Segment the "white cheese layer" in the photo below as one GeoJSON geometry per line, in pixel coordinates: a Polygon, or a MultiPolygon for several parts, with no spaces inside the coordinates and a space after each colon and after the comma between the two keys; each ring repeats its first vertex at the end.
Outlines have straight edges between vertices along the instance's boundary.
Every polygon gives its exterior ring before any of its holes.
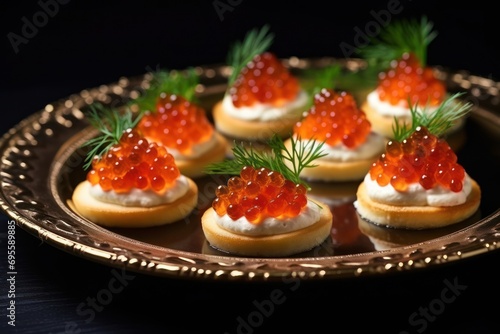
{"type": "Polygon", "coordinates": [[[167,151],[174,156],[175,160],[190,160],[198,158],[205,154],[209,151],[217,144],[217,140],[215,130],[211,137],[206,141],[199,143],[193,145],[189,154],[184,154],[173,148],[167,146],[167,151]]]}
{"type": "Polygon", "coordinates": [[[364,179],[368,197],[376,202],[402,206],[432,206],[436,207],[443,206],[453,206],[461,204],[465,202],[471,190],[471,182],[470,177],[466,174],[464,181],[463,189],[459,192],[454,192],[439,186],[433,188],[428,190],[424,189],[420,184],[416,183],[409,185],[408,190],[403,192],[397,191],[389,184],[385,186],[381,186],[367,174],[364,179]]]}
{"type": "MultiPolygon", "coordinates": [[[[346,162],[364,160],[369,159],[381,153],[385,147],[385,138],[378,134],[372,132],[368,136],[365,142],[357,147],[351,149],[340,143],[334,146],[331,146],[325,143],[322,147],[322,152],[327,154],[325,156],[317,159],[317,161],[321,161],[346,162]]],[[[313,143],[313,141],[301,140],[301,144],[306,148],[313,143]]]]}
{"type": "Polygon", "coordinates": [[[300,91],[296,98],[293,100],[280,107],[276,107],[269,104],[255,103],[254,105],[247,107],[236,108],[232,102],[232,100],[229,94],[225,95],[222,102],[224,112],[234,118],[251,121],[270,121],[282,118],[288,114],[302,113],[308,104],[308,94],[304,91],[300,91]]]}
{"type": "Polygon", "coordinates": [[[249,236],[268,235],[274,235],[287,233],[307,227],[319,221],[321,208],[316,204],[310,201],[309,200],[307,205],[298,216],[291,218],[278,219],[270,217],[265,219],[258,224],[253,224],[243,217],[233,221],[227,214],[221,217],[214,210],[212,219],[222,228],[231,232],[249,236]]]}
{"type": "Polygon", "coordinates": [[[185,176],[181,175],[176,181],[174,186],[162,193],[158,193],[152,190],[145,191],[138,189],[133,189],[127,193],[117,193],[113,190],[107,191],[103,191],[99,184],[90,187],[90,195],[99,201],[109,203],[130,207],[150,207],[169,203],[173,202],[187,193],[189,186],[187,178],[185,176]]]}
{"type": "MultiPolygon", "coordinates": [[[[402,101],[397,105],[393,105],[388,102],[381,100],[376,89],[368,94],[367,98],[367,102],[371,108],[380,114],[385,116],[394,117],[406,117],[411,118],[411,114],[410,110],[407,105],[406,101],[402,101]]],[[[439,107],[437,106],[431,107],[429,106],[425,108],[426,112],[431,113],[435,111],[439,107]]]]}

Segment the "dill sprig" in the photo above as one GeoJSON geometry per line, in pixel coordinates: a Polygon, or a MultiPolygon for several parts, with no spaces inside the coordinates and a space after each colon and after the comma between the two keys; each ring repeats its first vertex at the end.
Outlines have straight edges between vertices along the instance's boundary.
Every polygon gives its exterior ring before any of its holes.
{"type": "Polygon", "coordinates": [[[261,29],[253,29],[246,34],[243,41],[239,41],[233,44],[229,51],[227,58],[227,64],[231,66],[232,70],[231,74],[228,80],[228,87],[231,86],[236,79],[241,70],[257,55],[263,53],[268,50],[274,39],[274,34],[270,33],[268,25],[264,25],[261,29]]]}
{"type": "Polygon", "coordinates": [[[432,112],[427,112],[428,105],[423,108],[418,108],[417,104],[413,105],[410,104],[411,120],[411,124],[407,124],[407,122],[399,123],[396,116],[394,119],[393,127],[394,139],[398,141],[402,141],[414,132],[418,126],[424,126],[433,134],[438,137],[444,134],[448,129],[452,127],[455,121],[463,117],[470,112],[472,105],[470,102],[465,103],[457,100],[457,99],[466,93],[460,92],[449,96],[439,107],[432,112]]]}
{"type": "Polygon", "coordinates": [[[84,169],[88,169],[91,165],[93,160],[96,156],[99,158],[113,146],[118,143],[124,131],[130,128],[134,128],[140,119],[140,117],[134,117],[132,111],[127,107],[123,113],[121,113],[117,109],[104,106],[99,103],[95,103],[89,106],[89,111],[87,117],[90,124],[99,131],[98,135],[83,144],[82,147],[90,147],[85,160],[84,169]]]}
{"type": "Polygon", "coordinates": [[[332,64],[316,72],[316,73],[313,79],[313,87],[310,95],[313,96],[318,93],[324,88],[332,89],[336,89],[340,80],[341,76],[342,68],[339,64],[332,64]]]}
{"type": "Polygon", "coordinates": [[[432,22],[428,21],[427,17],[423,16],[419,21],[412,19],[394,21],[381,31],[379,35],[372,38],[368,44],[357,49],[357,53],[368,61],[372,66],[379,66],[384,69],[389,67],[389,64],[392,60],[400,58],[405,53],[414,53],[424,67],[427,65],[427,49],[429,44],[437,37],[437,33],[432,22]]]}
{"type": "Polygon", "coordinates": [[[209,164],[205,169],[206,173],[213,174],[239,175],[243,166],[251,166],[257,169],[263,167],[279,172],[287,179],[295,183],[299,183],[305,185],[308,189],[310,188],[306,182],[299,177],[304,168],[310,168],[318,166],[312,162],[317,159],[326,155],[322,150],[323,143],[310,139],[305,143],[300,144],[300,138],[295,138],[291,137],[291,151],[287,148],[282,138],[278,135],[274,135],[268,140],[267,144],[270,149],[269,151],[256,151],[250,143],[246,148],[243,144],[234,143],[232,151],[234,158],[215,163],[209,164]],[[290,162],[290,168],[286,161],[290,162]]]}
{"type": "Polygon", "coordinates": [[[138,106],[141,112],[147,111],[156,112],[156,104],[158,99],[162,93],[173,94],[181,96],[192,103],[196,98],[196,87],[199,83],[199,77],[194,68],[189,68],[183,71],[161,69],[150,73],[152,77],[149,88],[145,90],[141,96],[131,102],[131,104],[138,106]]]}

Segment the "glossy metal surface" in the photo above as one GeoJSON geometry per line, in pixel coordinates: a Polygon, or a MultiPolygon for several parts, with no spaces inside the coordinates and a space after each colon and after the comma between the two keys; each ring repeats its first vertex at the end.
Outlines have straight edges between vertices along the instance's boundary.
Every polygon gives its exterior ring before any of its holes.
{"type": "MultiPolygon", "coordinates": [[[[122,78],[118,82],[86,90],[51,104],[22,121],[3,136],[0,142],[2,183],[0,201],[3,210],[16,221],[18,225],[43,241],[69,253],[111,266],[152,275],[196,279],[251,281],[271,281],[293,276],[313,280],[320,280],[417,270],[497,250],[500,240],[500,205],[495,192],[500,183],[497,175],[500,164],[499,142],[500,138],[500,83],[463,72],[452,72],[436,67],[436,72],[446,81],[450,91],[467,91],[466,99],[474,104],[474,109],[463,130],[449,138],[451,146],[455,145],[459,161],[478,182],[482,188],[482,204],[477,214],[464,222],[447,228],[430,231],[399,231],[375,226],[359,220],[352,206],[358,183],[312,183],[311,196],[321,199],[330,206],[335,220],[330,239],[314,250],[288,258],[253,258],[237,257],[214,250],[205,241],[200,225],[200,216],[211,204],[216,186],[226,179],[222,176],[208,176],[197,180],[200,192],[198,205],[193,213],[183,221],[167,226],[142,229],[105,229],[75,214],[69,202],[73,188],[85,177],[82,167],[85,152],[79,146],[95,134],[85,120],[82,110],[93,101],[117,105],[137,96],[148,85],[149,75],[137,78],[122,78]],[[480,152],[479,145],[484,145],[485,155],[480,152]]],[[[210,111],[211,106],[222,97],[229,69],[223,66],[207,66],[197,68],[202,79],[199,91],[200,104],[210,111]]],[[[299,76],[309,69],[321,67],[339,61],[346,71],[358,71],[364,67],[360,60],[304,59],[291,58],[284,60],[299,76]]],[[[366,92],[366,87],[355,91],[353,87],[347,87],[361,100],[366,92]]]]}

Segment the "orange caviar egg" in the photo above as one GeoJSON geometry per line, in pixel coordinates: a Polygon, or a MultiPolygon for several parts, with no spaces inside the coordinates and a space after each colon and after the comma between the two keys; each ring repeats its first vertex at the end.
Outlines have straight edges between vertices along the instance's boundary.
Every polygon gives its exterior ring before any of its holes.
{"type": "Polygon", "coordinates": [[[433,70],[429,67],[423,67],[413,53],[405,53],[401,58],[392,62],[390,67],[387,71],[380,73],[378,89],[379,97],[381,101],[385,101],[393,105],[398,105],[402,103],[407,107],[409,98],[412,105],[429,106],[436,106],[442,103],[446,94],[446,89],[445,84],[434,76],[433,70]]]}
{"type": "Polygon", "coordinates": [[[87,174],[87,180],[93,185],[99,184],[104,191],[114,191],[118,193],[126,193],[135,188],[143,190],[150,189],[157,192],[161,192],[171,187],[180,175],[179,170],[175,163],[173,156],[167,152],[166,148],[159,146],[154,142],[149,142],[136,129],[128,129],[123,134],[119,142],[111,147],[102,157],[94,157],[92,164],[92,168],[87,174]]]}
{"type": "Polygon", "coordinates": [[[319,93],[315,95],[313,106],[309,109],[305,117],[295,125],[294,133],[304,139],[314,139],[322,141],[331,146],[342,144],[349,148],[354,148],[365,142],[367,137],[371,131],[371,124],[362,110],[358,108],[353,96],[345,91],[338,93],[331,89],[324,88],[319,93]]]}
{"type": "Polygon", "coordinates": [[[193,145],[205,142],[209,140],[214,132],[213,127],[206,115],[206,111],[199,106],[187,100],[181,96],[172,94],[162,94],[157,103],[157,107],[155,112],[148,111],[141,119],[137,127],[144,135],[144,136],[186,155],[191,152],[193,145]]]}
{"type": "Polygon", "coordinates": [[[237,107],[250,106],[256,103],[265,103],[278,107],[295,98],[300,90],[298,79],[289,72],[287,68],[283,65],[275,55],[269,52],[262,53],[264,54],[257,55],[242,69],[229,91],[233,104],[237,107]]]}
{"type": "Polygon", "coordinates": [[[370,178],[377,181],[380,186],[384,186],[390,184],[398,191],[405,191],[410,184],[418,183],[426,190],[439,186],[454,192],[460,192],[463,187],[463,182],[465,175],[465,171],[463,167],[457,163],[457,157],[446,141],[438,138],[432,134],[424,127],[417,127],[414,133],[401,142],[393,141],[389,141],[386,146],[386,151],[377,161],[373,163],[369,172],[370,178]]]}
{"type": "Polygon", "coordinates": [[[292,218],[297,216],[307,204],[306,189],[303,184],[296,184],[291,181],[284,178],[281,173],[264,168],[255,169],[250,166],[244,166],[239,176],[234,176],[229,179],[226,185],[220,185],[216,190],[216,197],[212,203],[212,207],[219,216],[228,215],[231,219],[236,220],[243,217],[254,224],[258,224],[264,219],[268,217],[281,218],[292,218]]]}

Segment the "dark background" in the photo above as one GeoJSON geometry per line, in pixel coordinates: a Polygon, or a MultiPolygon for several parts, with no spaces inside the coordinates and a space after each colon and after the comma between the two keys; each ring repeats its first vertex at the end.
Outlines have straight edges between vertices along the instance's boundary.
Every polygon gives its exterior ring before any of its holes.
{"type": "Polygon", "coordinates": [[[438,36],[429,46],[428,63],[432,65],[444,65],[454,69],[467,70],[482,76],[499,78],[500,74],[497,11],[474,2],[475,7],[462,8],[436,1],[337,1],[328,6],[322,1],[276,2],[258,0],[158,1],[69,1],[65,4],[59,4],[55,13],[26,44],[19,44],[17,54],[7,36],[11,33],[22,36],[23,16],[33,24],[33,16],[42,9],[38,1],[21,1],[2,3],[1,19],[3,52],[0,94],[4,103],[3,114],[9,116],[2,124],[2,131],[7,129],[23,117],[42,108],[48,103],[84,89],[113,82],[121,76],[139,75],[157,67],[179,69],[191,66],[225,62],[229,46],[237,40],[241,40],[246,32],[253,28],[269,24],[275,37],[271,50],[280,56],[318,57],[322,56],[345,57],[340,46],[342,42],[353,46],[359,35],[358,30],[365,32],[368,26],[376,21],[374,13],[380,16],[396,3],[399,13],[389,15],[388,19],[418,18],[425,14],[434,24],[438,36]],[[225,3],[225,9],[215,10],[214,3],[225,3]]]}
{"type": "MultiPolygon", "coordinates": [[[[281,57],[297,56],[302,57],[345,56],[340,47],[341,43],[354,44],[357,29],[362,30],[394,1],[345,1],[341,2],[305,1],[300,2],[284,1],[219,1],[228,6],[226,11],[217,13],[213,1],[73,1],[58,5],[52,16],[16,53],[8,38],[10,32],[21,36],[25,17],[29,22],[42,8],[38,1],[3,2],[0,17],[2,36],[0,95],[1,134],[5,132],[25,117],[41,109],[47,104],[81,90],[116,81],[120,76],[136,76],[158,67],[174,69],[225,62],[228,47],[252,28],[269,24],[276,37],[271,50],[281,57]]],[[[237,332],[238,316],[245,317],[255,310],[253,302],[267,299],[272,291],[283,287],[270,284],[247,285],[163,279],[137,275],[127,288],[89,324],[75,313],[76,307],[108,284],[113,275],[111,269],[59,251],[19,229],[16,234],[18,250],[18,326],[11,333],[61,333],[75,322],[80,333],[150,332],[161,333],[201,333],[205,327],[212,333],[237,332]]],[[[498,274],[494,274],[500,259],[494,252],[428,271],[377,278],[303,284],[299,292],[288,294],[286,303],[275,308],[262,324],[245,333],[263,333],[289,330],[326,333],[362,332],[371,327],[374,332],[395,333],[406,330],[412,333],[498,333],[498,274]],[[438,317],[428,319],[425,327],[410,327],[407,317],[438,300],[447,283],[456,280],[466,287],[453,303],[447,304],[438,317]]],[[[466,8],[457,7],[457,3],[445,4],[434,1],[400,1],[401,12],[389,19],[429,17],[439,35],[429,48],[428,63],[496,79],[500,78],[497,10],[476,2],[466,8]]],[[[2,246],[6,235],[6,223],[2,225],[2,246]]],[[[2,290],[0,297],[3,309],[6,293],[2,290]]],[[[3,311],[0,319],[2,328],[6,322],[3,311]]]]}

